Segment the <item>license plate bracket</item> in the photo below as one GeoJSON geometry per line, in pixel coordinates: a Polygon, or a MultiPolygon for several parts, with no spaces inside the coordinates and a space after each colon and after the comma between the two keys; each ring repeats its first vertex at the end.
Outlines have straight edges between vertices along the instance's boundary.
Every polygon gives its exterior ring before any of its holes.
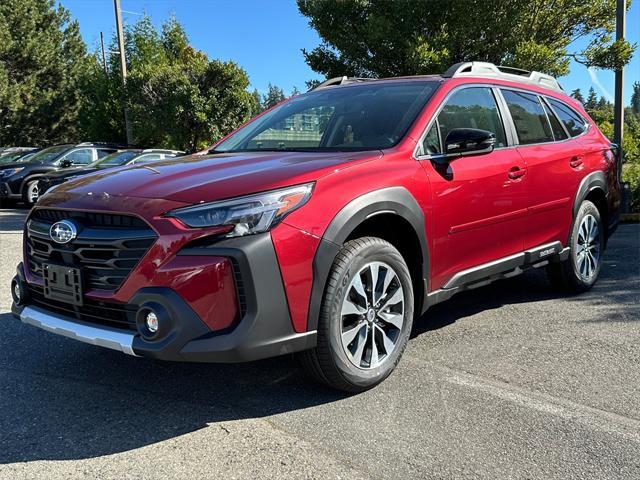
{"type": "Polygon", "coordinates": [[[83,295],[81,269],[62,265],[48,264],[43,264],[44,292],[45,298],[63,302],[78,306],[82,306],[83,302],[83,295]]]}

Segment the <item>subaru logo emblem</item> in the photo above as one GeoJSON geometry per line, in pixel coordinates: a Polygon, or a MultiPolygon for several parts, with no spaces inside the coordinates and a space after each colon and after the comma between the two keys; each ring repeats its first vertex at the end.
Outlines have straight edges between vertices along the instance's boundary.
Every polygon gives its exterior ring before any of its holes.
{"type": "Polygon", "coordinates": [[[67,243],[76,238],[78,232],[75,224],[70,221],[66,220],[61,221],[57,222],[52,225],[49,232],[51,239],[57,243],[63,244],[67,243]]]}

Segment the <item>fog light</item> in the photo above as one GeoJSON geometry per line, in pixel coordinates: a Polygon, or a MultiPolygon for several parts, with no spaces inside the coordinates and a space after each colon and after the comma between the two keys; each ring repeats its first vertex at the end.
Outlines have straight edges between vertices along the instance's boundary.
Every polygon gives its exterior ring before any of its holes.
{"type": "Polygon", "coordinates": [[[13,289],[14,299],[16,304],[18,304],[22,301],[21,294],[21,290],[20,286],[18,282],[14,282],[13,289]]]}
{"type": "Polygon", "coordinates": [[[154,312],[150,312],[146,314],[145,319],[145,323],[147,328],[150,332],[155,334],[158,330],[159,326],[158,318],[156,314],[154,312]]]}

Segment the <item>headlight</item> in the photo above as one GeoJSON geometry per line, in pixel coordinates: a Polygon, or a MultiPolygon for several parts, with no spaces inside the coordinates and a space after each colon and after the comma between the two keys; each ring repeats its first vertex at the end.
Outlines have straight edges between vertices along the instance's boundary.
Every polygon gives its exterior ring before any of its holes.
{"type": "Polygon", "coordinates": [[[13,168],[2,170],[2,175],[0,175],[0,176],[4,177],[8,177],[20,172],[21,171],[25,168],[23,167],[19,167],[17,168],[13,168]]]}
{"type": "Polygon", "coordinates": [[[171,211],[166,215],[176,218],[189,227],[205,227],[229,225],[235,228],[225,236],[234,237],[259,233],[267,231],[277,224],[288,214],[305,204],[310,197],[313,189],[312,183],[287,188],[221,201],[182,208],[171,211]]]}

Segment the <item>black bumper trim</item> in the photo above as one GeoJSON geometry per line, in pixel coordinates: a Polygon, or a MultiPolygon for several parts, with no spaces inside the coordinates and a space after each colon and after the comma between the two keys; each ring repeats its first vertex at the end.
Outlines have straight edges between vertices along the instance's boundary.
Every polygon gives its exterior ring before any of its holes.
{"type": "Polygon", "coordinates": [[[196,361],[207,361],[211,351],[219,352],[225,359],[216,361],[241,362],[281,355],[316,347],[316,331],[298,333],[294,331],[289,311],[288,304],[274,247],[269,232],[257,235],[226,239],[205,247],[185,248],[177,255],[194,256],[210,255],[231,258],[236,264],[243,283],[245,310],[244,315],[235,329],[225,335],[211,335],[188,343],[182,351],[182,355],[196,361]]]}
{"type": "MultiPolygon", "coordinates": [[[[291,353],[312,348],[316,346],[316,331],[297,333],[293,328],[279,266],[270,233],[253,236],[224,240],[207,247],[189,248],[182,250],[178,255],[193,256],[218,256],[231,258],[236,264],[242,279],[246,305],[244,314],[235,326],[221,331],[211,331],[190,306],[174,291],[165,287],[145,287],[137,291],[129,303],[139,308],[158,305],[167,312],[170,325],[165,335],[157,340],[145,338],[136,332],[132,346],[134,355],[162,360],[224,363],[252,361],[291,353]]],[[[12,305],[12,311],[18,317],[29,301],[23,306],[12,305]]],[[[24,283],[23,265],[19,264],[17,278],[24,283]]]]}

